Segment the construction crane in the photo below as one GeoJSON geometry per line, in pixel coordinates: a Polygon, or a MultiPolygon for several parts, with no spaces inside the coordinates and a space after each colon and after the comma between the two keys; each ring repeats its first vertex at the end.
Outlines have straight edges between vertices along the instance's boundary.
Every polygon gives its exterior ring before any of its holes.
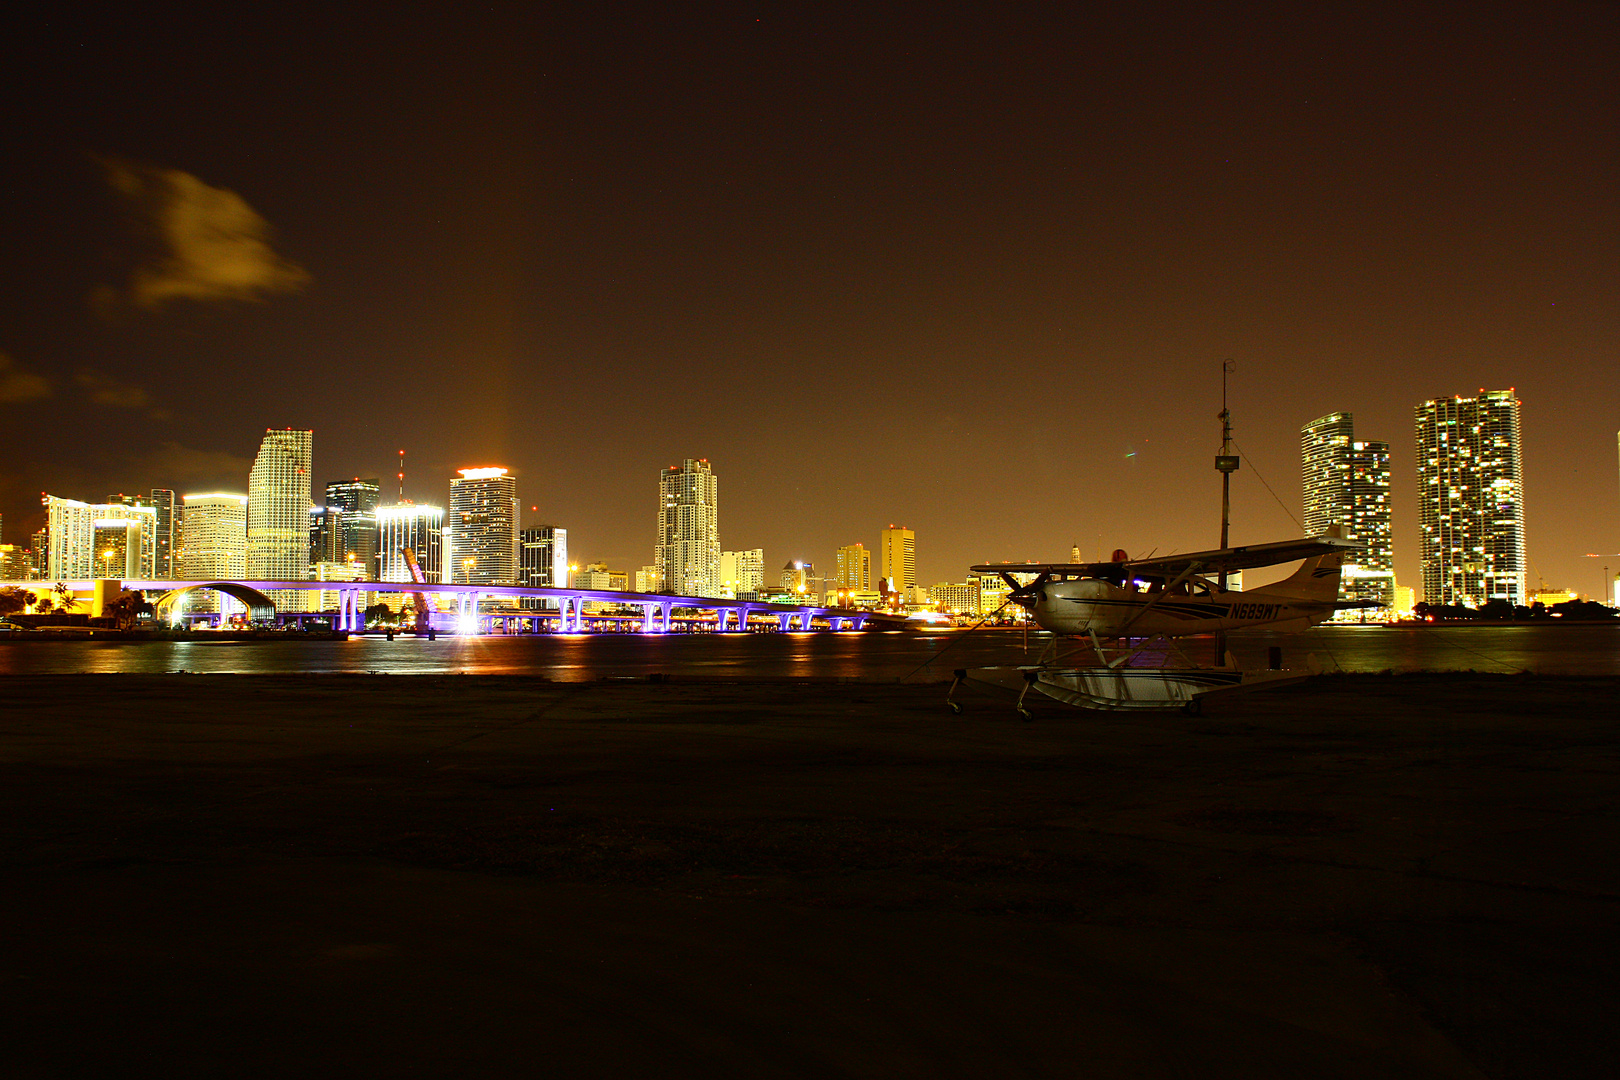
{"type": "MultiPolygon", "coordinates": [[[[433,636],[427,596],[424,592],[418,591],[413,593],[415,612],[415,621],[414,632],[419,635],[433,636]]],[[[426,579],[413,548],[406,547],[399,549],[414,582],[426,585],[426,579]]]]}

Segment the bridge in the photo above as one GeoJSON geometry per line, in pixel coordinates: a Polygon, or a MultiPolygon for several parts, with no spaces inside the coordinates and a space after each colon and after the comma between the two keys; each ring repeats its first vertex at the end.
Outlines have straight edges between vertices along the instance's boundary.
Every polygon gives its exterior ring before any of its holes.
{"type": "MultiPolygon", "coordinates": [[[[747,631],[751,619],[773,618],[779,630],[811,631],[813,620],[822,620],[830,631],[861,630],[871,616],[871,612],[812,605],[793,605],[719,598],[572,588],[368,581],[240,580],[96,580],[67,581],[72,591],[110,598],[122,590],[163,593],[154,606],[161,621],[186,596],[209,589],[241,600],[254,620],[276,617],[274,606],[267,593],[275,591],[336,592],[340,602],[334,615],[334,630],[355,631],[364,630],[363,594],[378,592],[451,596],[455,605],[456,631],[476,634],[479,602],[484,599],[548,599],[556,603],[557,611],[497,613],[494,619],[556,618],[560,633],[584,633],[587,601],[642,608],[643,633],[670,633],[673,613],[676,607],[714,613],[715,632],[747,631]]],[[[323,616],[326,612],[285,613],[323,616]]],[[[42,583],[28,583],[37,589],[42,583]]]]}

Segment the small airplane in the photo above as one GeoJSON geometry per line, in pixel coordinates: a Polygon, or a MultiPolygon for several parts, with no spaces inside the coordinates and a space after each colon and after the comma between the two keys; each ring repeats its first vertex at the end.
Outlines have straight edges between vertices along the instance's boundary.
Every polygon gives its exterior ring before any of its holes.
{"type": "Polygon", "coordinates": [[[1132,560],[1121,550],[1108,563],[978,564],[972,572],[997,574],[1011,587],[1006,602],[1024,607],[1037,624],[1055,636],[1037,666],[958,670],[947,702],[955,712],[954,690],[965,681],[1018,690],[1018,711],[1028,719],[1022,700],[1030,689],[1070,704],[1099,709],[1197,709],[1199,697],[1220,690],[1233,690],[1302,679],[1307,675],[1277,670],[1241,672],[1226,654],[1219,668],[1187,664],[1170,639],[1257,627],[1293,632],[1316,625],[1340,609],[1366,605],[1337,601],[1344,557],[1362,546],[1334,534],[1288,541],[1132,560]],[[1225,573],[1288,563],[1305,560],[1290,577],[1253,591],[1229,591],[1218,583],[1225,573]],[[1096,659],[1083,665],[1065,664],[1056,657],[1059,640],[1087,637],[1096,659]]]}
{"type": "Polygon", "coordinates": [[[1025,607],[1040,627],[1059,635],[1110,638],[1196,635],[1259,626],[1294,632],[1322,622],[1343,605],[1337,601],[1344,555],[1361,546],[1333,535],[1131,561],[1122,550],[1110,562],[1051,564],[992,564],[972,566],[973,573],[997,573],[1012,588],[1007,600],[1025,607]],[[1225,591],[1211,578],[1227,572],[1281,564],[1306,559],[1294,575],[1264,588],[1246,592],[1225,591]],[[1022,585],[1012,575],[1036,575],[1034,580],[1022,585]]]}

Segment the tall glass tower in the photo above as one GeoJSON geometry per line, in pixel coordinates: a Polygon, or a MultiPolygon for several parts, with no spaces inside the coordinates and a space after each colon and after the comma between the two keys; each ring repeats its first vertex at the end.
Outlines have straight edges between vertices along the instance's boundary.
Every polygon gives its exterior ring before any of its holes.
{"type": "MultiPolygon", "coordinates": [[[[309,512],[311,501],[312,430],[268,429],[249,475],[245,568],[246,577],[253,580],[307,580],[309,572],[309,512]]],[[[268,594],[280,610],[300,609],[305,599],[300,590],[275,590],[268,594]]]]}
{"type": "Polygon", "coordinates": [[[891,524],[880,533],[880,577],[893,583],[893,587],[909,598],[910,592],[916,585],[915,544],[915,533],[908,528],[891,524]]]}
{"type": "Polygon", "coordinates": [[[1479,605],[1500,598],[1519,606],[1527,602],[1519,400],[1512,389],[1480,393],[1477,397],[1440,398],[1422,402],[1415,408],[1424,601],[1431,603],[1479,605]]]}
{"type": "Polygon", "coordinates": [[[1388,442],[1356,442],[1354,437],[1352,413],[1333,413],[1305,424],[1300,431],[1304,504],[1303,525],[1307,535],[1320,536],[1336,525],[1342,528],[1344,538],[1361,543],[1362,551],[1347,558],[1341,578],[1340,599],[1350,601],[1370,601],[1382,608],[1393,608],[1395,584],[1392,551],[1389,456],[1388,442]]]}
{"type": "Polygon", "coordinates": [[[681,465],[668,467],[660,474],[658,524],[655,565],[664,593],[683,596],[718,597],[722,595],[717,517],[717,480],[707,459],[685,459],[681,465]]]}
{"type": "Polygon", "coordinates": [[[350,481],[331,481],[325,487],[325,502],[328,507],[337,507],[342,509],[339,561],[353,561],[361,564],[368,578],[379,573],[378,550],[378,524],[377,511],[380,499],[380,478],[364,479],[356,478],[350,481]]]}
{"type": "Polygon", "coordinates": [[[518,574],[517,564],[519,516],[515,478],[504,468],[459,469],[459,477],[451,480],[449,528],[451,550],[448,554],[451,581],[464,584],[517,584],[518,574]]]}

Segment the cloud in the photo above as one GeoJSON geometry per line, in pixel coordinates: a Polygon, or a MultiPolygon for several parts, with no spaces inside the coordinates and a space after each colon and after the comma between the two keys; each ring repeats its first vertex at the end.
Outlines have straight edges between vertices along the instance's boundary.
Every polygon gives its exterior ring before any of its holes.
{"type": "Polygon", "coordinates": [[[18,366],[13,358],[4,352],[0,352],[0,403],[18,403],[48,397],[52,394],[50,385],[43,377],[24,370],[18,366]]]}
{"type": "Polygon", "coordinates": [[[174,488],[177,493],[223,490],[245,492],[252,459],[222,451],[194,449],[169,440],[136,459],[120,471],[129,475],[132,483],[137,481],[143,485],[174,488]]]}
{"type": "MultiPolygon", "coordinates": [[[[305,269],[277,254],[270,245],[271,226],[235,192],[210,186],[188,173],[113,160],[104,163],[109,184],[124,197],[143,226],[149,227],[162,246],[162,254],[135,269],[129,283],[128,300],[153,310],[174,299],[259,301],[269,294],[298,291],[312,280],[305,269]]],[[[105,308],[107,290],[99,290],[94,302],[105,308]]]]}
{"type": "Polygon", "coordinates": [[[88,392],[90,400],[94,403],[114,408],[146,410],[149,417],[155,420],[166,420],[172,415],[166,410],[155,407],[152,397],[145,389],[134,384],[121,382],[113,377],[93,370],[85,369],[75,374],[75,381],[88,392]]]}

